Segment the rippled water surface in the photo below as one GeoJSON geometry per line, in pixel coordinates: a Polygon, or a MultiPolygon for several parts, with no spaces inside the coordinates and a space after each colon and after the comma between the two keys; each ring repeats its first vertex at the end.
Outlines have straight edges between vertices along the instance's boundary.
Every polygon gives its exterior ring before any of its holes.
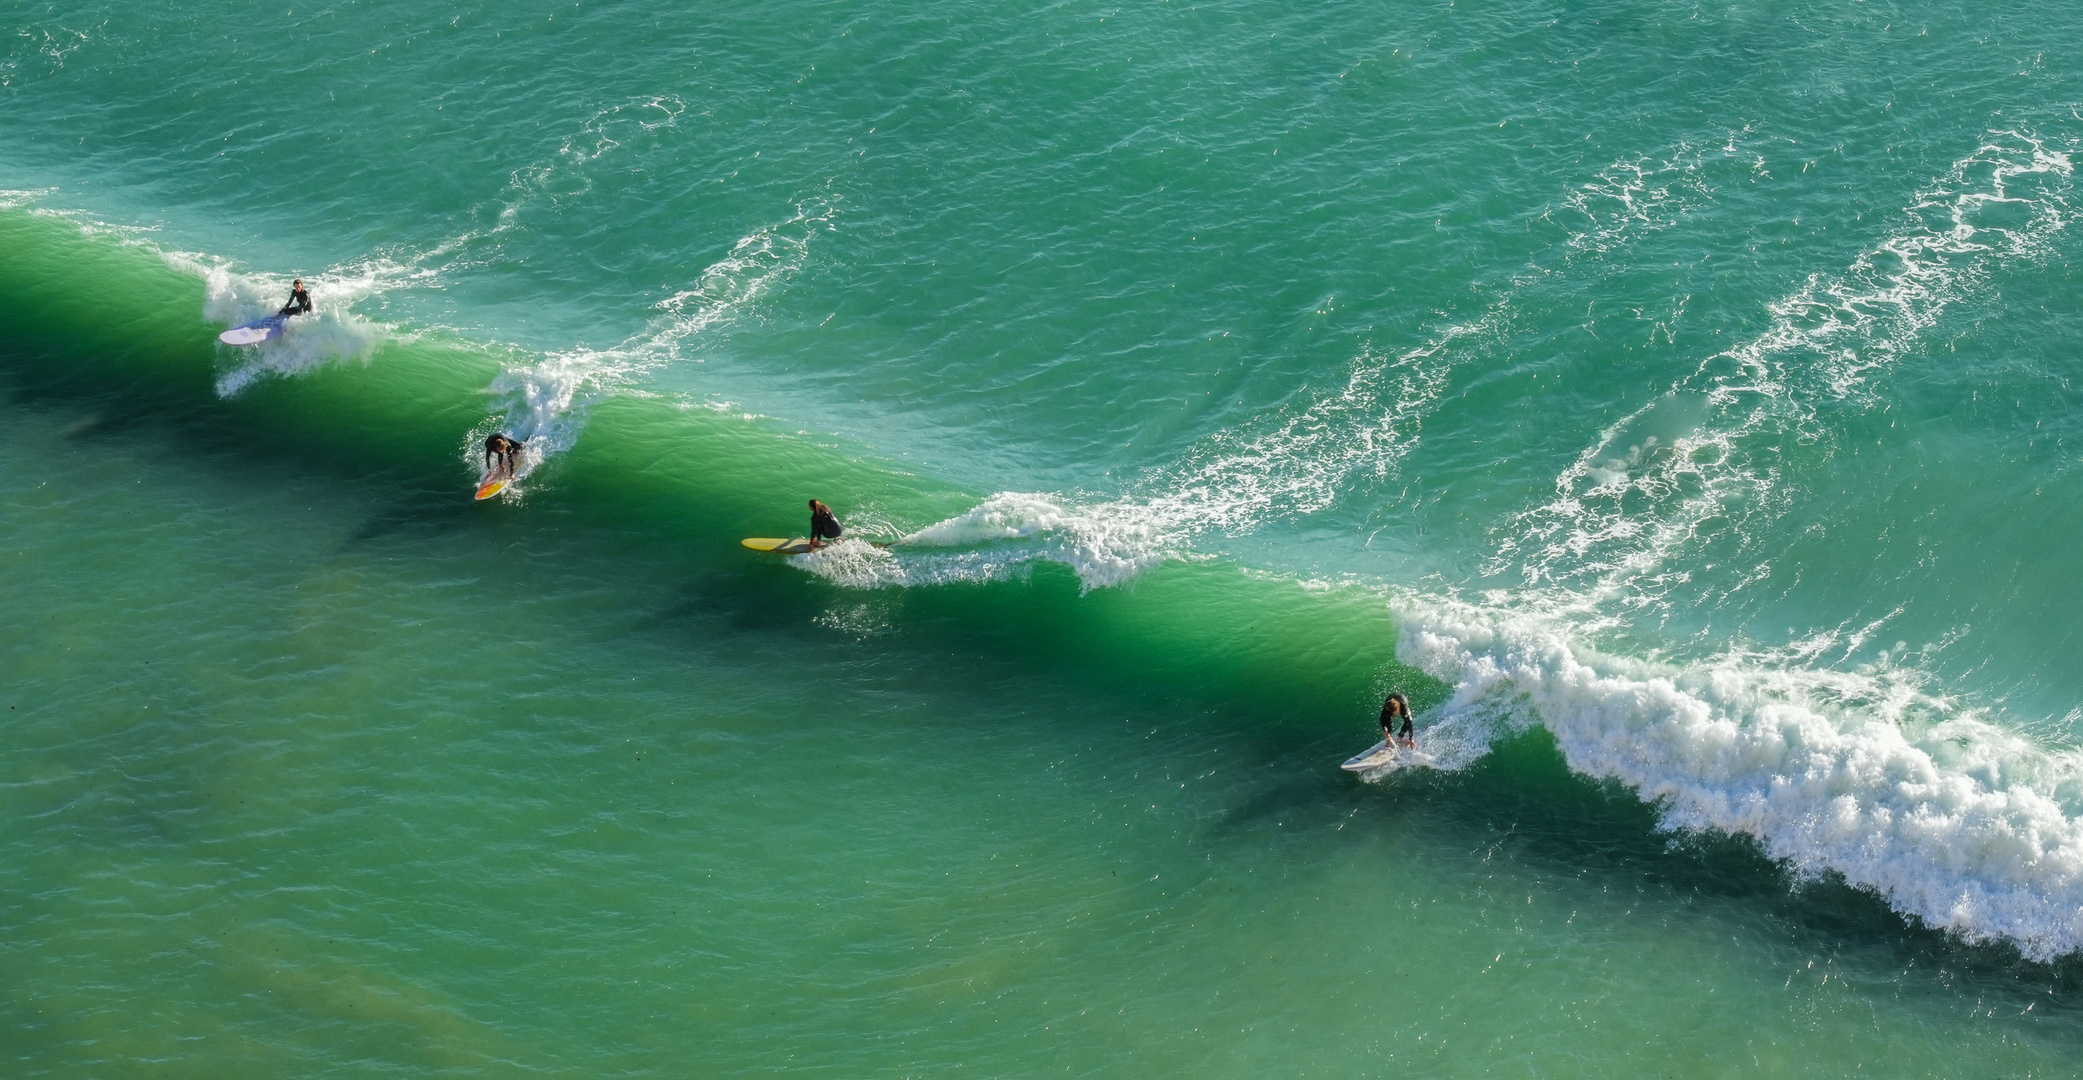
{"type": "Polygon", "coordinates": [[[2068,1076],[2082,1040],[2075,954],[2083,947],[2083,685],[2068,657],[2079,629],[2076,197],[2083,22],[2047,5],[1265,4],[774,4],[718,10],[624,3],[271,6],[220,0],[165,8],[13,3],[0,38],[0,793],[0,1051],[11,1075],[1363,1075],[2068,1076]],[[1336,766],[1372,741],[1380,696],[1406,690],[1431,762],[1358,777],[1336,766]],[[749,553],[740,537],[801,534],[808,497],[832,503],[854,538],[803,558],[749,553]],[[482,439],[497,429],[529,440],[518,483],[473,503],[482,439]],[[319,309],[253,349],[213,338],[276,307],[301,276],[319,309]]]}

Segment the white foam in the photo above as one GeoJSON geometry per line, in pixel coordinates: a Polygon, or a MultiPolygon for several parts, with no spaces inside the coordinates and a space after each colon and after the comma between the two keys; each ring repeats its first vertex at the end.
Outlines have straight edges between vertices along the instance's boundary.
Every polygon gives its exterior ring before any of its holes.
{"type": "Polygon", "coordinates": [[[1715,660],[1679,667],[1599,654],[1581,644],[1572,627],[1522,613],[1431,599],[1400,602],[1401,659],[1454,685],[1454,697],[1427,719],[1477,731],[1537,722],[1553,734],[1571,770],[1621,782],[1660,806],[1667,827],[1715,829],[1757,838],[1767,854],[1806,873],[1833,873],[1882,895],[1898,910],[1972,941],[2009,940],[2033,959],[2048,960],[2083,949],[2083,823],[2076,815],[2083,792],[2083,754],[2038,746],[1949,699],[1930,695],[1916,668],[1882,666],[1849,672],[1797,667],[1788,654],[1730,652],[1715,660]]]}
{"type": "MultiPolygon", "coordinates": [[[[343,360],[367,360],[392,333],[392,327],[359,317],[350,309],[357,301],[425,274],[413,268],[383,260],[371,260],[301,276],[314,299],[314,312],[287,320],[282,336],[254,346],[232,350],[233,365],[218,377],[216,388],[221,397],[232,397],[266,377],[295,377],[343,360]]],[[[160,253],[175,268],[200,275],[206,283],[205,319],[235,326],[272,313],[285,302],[291,290],[293,275],[236,272],[228,265],[184,253],[160,253]]]]}
{"type": "Polygon", "coordinates": [[[57,190],[53,188],[42,188],[40,189],[0,189],[0,210],[12,210],[34,205],[57,190]]]}
{"type": "Polygon", "coordinates": [[[798,204],[788,219],[742,236],[725,256],[706,268],[693,284],[655,306],[658,313],[643,330],[616,346],[550,354],[537,361],[509,365],[487,390],[505,403],[497,415],[474,431],[463,457],[480,468],[482,437],[496,428],[528,443],[517,479],[551,456],[571,447],[582,428],[587,405],[607,395],[639,389],[650,372],[681,359],[701,359],[694,348],[705,332],[755,312],[758,304],[802,268],[809,256],[811,237],[830,228],[837,200],[823,196],[798,204]]]}
{"type": "MultiPolygon", "coordinates": [[[[1587,645],[1601,630],[1648,609],[1668,609],[1692,562],[1683,556],[1727,529],[1744,535],[1784,515],[1797,495],[1774,454],[1783,443],[1826,438],[1820,405],[1862,395],[1872,374],[1915,350],[1948,307],[1971,295],[2001,266],[2044,259],[2069,221],[2071,160],[2036,135],[2002,130],[1953,165],[1905,207],[1905,225],[1834,275],[1816,275],[1771,307],[1766,331],[1706,360],[1667,395],[1612,425],[1557,478],[1555,497],[1514,520],[1486,571],[1522,577],[1519,589],[1494,591],[1482,606],[1418,597],[1400,602],[1402,658],[1455,686],[1438,717],[1475,733],[1537,722],[1552,732],[1573,771],[1621,782],[1660,806],[1667,826],[1740,832],[1803,873],[1835,873],[1927,923],[1975,941],[2004,940],[2045,961],[2083,947],[2083,754],[2036,745],[1959,702],[1930,694],[1916,654],[1899,642],[1872,665],[1839,671],[1899,613],[1816,633],[1776,650],[1727,648],[1694,663],[1664,664],[1607,655],[1587,645]]],[[[1732,589],[1772,573],[1765,562],[1732,589]]]]}
{"type": "MultiPolygon", "coordinates": [[[[1170,465],[1146,474],[1123,496],[1096,499],[1079,494],[999,492],[965,513],[907,536],[905,550],[868,573],[833,561],[828,576],[843,583],[870,586],[942,583],[1015,573],[1039,560],[1071,566],[1086,589],[1116,586],[1167,560],[1195,558],[1194,543],[1213,535],[1242,535],[1272,520],[1320,512],[1350,494],[1356,481],[1388,478],[1416,445],[1425,419],[1447,391],[1454,371],[1487,357],[1509,329],[1516,294],[1548,273],[1541,264],[1551,253],[1530,263],[1501,295],[1468,319],[1444,318],[1415,346],[1387,355],[1364,343],[1339,382],[1251,424],[1210,434],[1170,465]],[[918,553],[916,546],[986,545],[988,551],[918,553]]],[[[1570,230],[1555,250],[1564,260],[1602,256],[1669,225],[1708,196],[1708,174],[1720,163],[1750,171],[1756,157],[1738,149],[1741,131],[1703,149],[1682,142],[1660,157],[1637,156],[1615,162],[1567,194],[1550,216],[1567,218],[1570,230]]],[[[827,563],[805,561],[804,566],[824,574],[827,563]]]]}
{"type": "Polygon", "coordinates": [[[1749,530],[1784,513],[1793,498],[1776,453],[1783,442],[1826,438],[1816,419],[1820,403],[1859,395],[1870,374],[1913,351],[1947,308],[1970,294],[1999,266],[2044,258],[2070,221],[2071,159],[2033,134],[1997,131],[1914,198],[1903,214],[1908,223],[1835,275],[1813,275],[1795,292],[1768,306],[1772,321],[1760,335],[1707,358],[1663,398],[1612,425],[1556,479],[1556,496],[1517,518],[1484,569],[1493,575],[1518,571],[1526,585],[1566,584],[1572,595],[1543,603],[1573,603],[1579,609],[1658,606],[1686,575],[1670,568],[1673,555],[1724,529],[1749,530]],[[1657,415],[1691,412],[1682,428],[1647,437],[1657,415]],[[2000,211],[2016,219],[2004,224],[1981,220],[2000,211]]]}
{"type": "Polygon", "coordinates": [[[236,270],[229,260],[164,248],[154,239],[155,228],[107,223],[82,213],[34,205],[56,189],[0,192],[0,210],[29,206],[31,213],[66,221],[86,237],[112,238],[120,244],[148,249],[174,271],[203,279],[205,286],[203,318],[226,326],[237,325],[271,314],[287,301],[292,281],[301,276],[314,297],[314,313],[289,319],[280,338],[232,352],[232,365],[219,376],[215,387],[220,396],[231,398],[264,377],[300,375],[340,360],[367,359],[385,340],[396,336],[393,327],[356,316],[351,309],[359,301],[401,286],[430,284],[435,272],[407,263],[374,257],[312,273],[291,275],[236,270]]]}
{"type": "Polygon", "coordinates": [[[1587,253],[1609,254],[1643,236],[1660,232],[1677,224],[1687,212],[1711,199],[1716,176],[1732,169],[1754,176],[1766,175],[1764,158],[1743,144],[1754,128],[1748,125],[1728,133],[1722,143],[1701,145],[1683,139],[1659,156],[1635,155],[1612,162],[1575,189],[1543,217],[1569,223],[1572,229],[1562,248],[1572,259],[1587,253]]]}

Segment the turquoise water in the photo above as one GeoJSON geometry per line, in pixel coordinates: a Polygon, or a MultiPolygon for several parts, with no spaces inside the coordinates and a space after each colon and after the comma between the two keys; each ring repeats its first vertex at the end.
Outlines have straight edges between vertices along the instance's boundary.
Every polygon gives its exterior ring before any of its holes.
{"type": "Polygon", "coordinates": [[[1015,1075],[2066,1076],[2083,1044],[2083,682],[2067,659],[2078,630],[2077,214],[2083,20],[2032,5],[1044,5],[783,3],[709,11],[587,2],[476,7],[12,4],[0,45],[0,813],[0,1050],[10,1075],[1015,1075]],[[1357,778],[1336,765],[1370,743],[1382,693],[1410,692],[1430,761],[1357,778]],[[744,551],[741,536],[800,534],[814,495],[868,540],[789,560],[744,551]],[[495,429],[530,440],[516,488],[475,504],[478,446],[495,429]],[[212,339],[278,305],[302,276],[320,310],[254,350],[212,339]]]}

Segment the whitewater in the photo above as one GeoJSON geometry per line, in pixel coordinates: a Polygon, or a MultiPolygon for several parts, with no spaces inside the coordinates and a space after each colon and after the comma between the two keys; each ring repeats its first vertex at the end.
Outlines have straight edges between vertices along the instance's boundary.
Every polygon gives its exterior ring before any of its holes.
{"type": "Polygon", "coordinates": [[[2083,29],[2047,6],[1627,7],[1216,4],[675,7],[592,0],[433,9],[392,0],[296,10],[214,0],[163,10],[66,1],[16,9],[0,42],[0,767],[1,1055],[23,1076],[685,1075],[1023,1075],[2068,1076],[2083,1039],[2083,684],[2071,657],[2083,600],[2071,536],[2083,520],[2075,158],[2083,143],[2083,29]],[[1391,690],[1415,704],[1424,761],[1355,778],[1338,765],[1371,744],[1391,690]],[[849,538],[800,557],[746,551],[741,537],[801,535],[812,497],[836,508],[849,538]],[[219,331],[276,309],[300,277],[319,308],[257,348],[222,346],[219,331]],[[490,433],[527,440],[517,479],[495,500],[470,499],[490,433]]]}

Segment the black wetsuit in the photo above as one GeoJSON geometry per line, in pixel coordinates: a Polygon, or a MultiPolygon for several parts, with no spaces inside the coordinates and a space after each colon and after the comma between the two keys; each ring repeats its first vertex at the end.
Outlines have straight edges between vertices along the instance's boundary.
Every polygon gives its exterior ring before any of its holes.
{"type": "Polygon", "coordinates": [[[813,512],[811,524],[811,536],[813,540],[836,540],[842,537],[843,530],[836,518],[827,507],[813,512]]]}
{"type": "Polygon", "coordinates": [[[485,446],[486,467],[489,472],[493,467],[493,461],[498,460],[501,470],[511,473],[515,461],[523,446],[502,433],[496,433],[487,438],[485,446]]]}
{"type": "Polygon", "coordinates": [[[1393,697],[1385,701],[1380,716],[1380,721],[1385,741],[1413,741],[1413,722],[1406,703],[1400,717],[1402,726],[1399,733],[1395,727],[1398,716],[1394,710],[1401,701],[1399,697],[1393,697]]]}
{"type": "Polygon", "coordinates": [[[278,312],[278,316],[290,316],[310,313],[313,309],[311,299],[308,291],[302,288],[294,289],[289,303],[278,312]]]}

